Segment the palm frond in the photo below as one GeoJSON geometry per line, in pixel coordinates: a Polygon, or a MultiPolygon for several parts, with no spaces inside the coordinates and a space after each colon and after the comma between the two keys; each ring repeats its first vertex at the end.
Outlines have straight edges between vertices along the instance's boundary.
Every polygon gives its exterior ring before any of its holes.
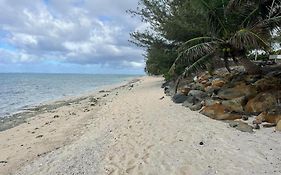
{"type": "Polygon", "coordinates": [[[267,42],[266,38],[264,39],[261,34],[256,33],[252,31],[249,29],[244,28],[236,32],[233,37],[230,38],[229,42],[238,49],[246,49],[244,48],[251,49],[267,49],[269,48],[269,44],[267,42]]]}
{"type": "Polygon", "coordinates": [[[195,72],[203,69],[207,69],[206,68],[207,63],[209,63],[213,60],[211,59],[214,54],[214,52],[212,52],[210,53],[205,55],[200,58],[191,64],[190,66],[186,67],[186,68],[183,74],[185,77],[188,74],[192,73],[190,72],[195,72]]]}

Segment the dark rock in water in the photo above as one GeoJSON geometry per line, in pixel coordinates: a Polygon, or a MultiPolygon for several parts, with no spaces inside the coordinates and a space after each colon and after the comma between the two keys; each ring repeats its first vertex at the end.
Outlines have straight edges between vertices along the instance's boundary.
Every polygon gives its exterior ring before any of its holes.
{"type": "Polygon", "coordinates": [[[228,121],[230,126],[231,127],[235,128],[240,131],[245,132],[252,133],[253,131],[253,127],[249,125],[246,123],[238,121],[228,121]]]}
{"type": "Polygon", "coordinates": [[[172,99],[174,103],[183,103],[187,98],[187,96],[180,93],[176,94],[175,94],[172,99]]]}
{"type": "Polygon", "coordinates": [[[203,105],[200,103],[198,103],[190,107],[190,110],[195,111],[197,111],[201,109],[203,105]]]}
{"type": "Polygon", "coordinates": [[[275,95],[274,95],[270,93],[260,93],[255,97],[249,100],[246,105],[245,107],[245,111],[251,113],[267,111],[270,109],[275,107],[277,103],[277,99],[276,99],[275,95]]]}

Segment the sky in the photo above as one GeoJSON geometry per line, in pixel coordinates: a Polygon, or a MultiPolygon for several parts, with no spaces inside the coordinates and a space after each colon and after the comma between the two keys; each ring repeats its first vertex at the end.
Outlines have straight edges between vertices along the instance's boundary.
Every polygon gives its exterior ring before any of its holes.
{"type": "Polygon", "coordinates": [[[125,11],[129,9],[136,9],[138,0],[0,0],[0,72],[20,72],[55,73],[83,73],[114,74],[143,74],[144,65],[143,50],[138,48],[128,41],[130,32],[143,29],[146,26],[136,18],[133,18],[125,11]]]}

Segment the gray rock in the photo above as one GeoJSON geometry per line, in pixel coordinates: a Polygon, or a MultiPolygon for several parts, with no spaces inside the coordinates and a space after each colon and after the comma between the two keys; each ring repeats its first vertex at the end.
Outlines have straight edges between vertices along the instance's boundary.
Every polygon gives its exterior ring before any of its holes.
{"type": "Polygon", "coordinates": [[[198,103],[190,107],[190,110],[195,111],[197,111],[201,109],[203,105],[200,103],[198,103]]]}
{"type": "Polygon", "coordinates": [[[249,125],[246,123],[238,121],[228,121],[230,127],[236,128],[238,130],[244,132],[253,133],[253,127],[249,125]]]}
{"type": "Polygon", "coordinates": [[[202,100],[206,98],[207,97],[208,97],[207,93],[204,92],[200,90],[191,90],[188,94],[188,96],[192,96],[197,98],[198,99],[202,100]]]}
{"type": "Polygon", "coordinates": [[[204,101],[205,106],[211,106],[215,104],[220,104],[221,102],[219,100],[207,99],[204,101]]]}
{"type": "Polygon", "coordinates": [[[172,98],[173,102],[176,103],[182,103],[187,100],[187,96],[184,95],[180,93],[175,94],[172,98]]]}

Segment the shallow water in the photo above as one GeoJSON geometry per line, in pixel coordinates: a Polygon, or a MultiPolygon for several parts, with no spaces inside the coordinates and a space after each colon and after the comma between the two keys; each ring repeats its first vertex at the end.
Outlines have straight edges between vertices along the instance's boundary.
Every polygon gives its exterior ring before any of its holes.
{"type": "Polygon", "coordinates": [[[77,95],[89,92],[94,90],[102,86],[115,84],[136,77],[135,75],[96,75],[74,74],[0,74],[0,117],[7,116],[28,106],[34,105],[43,102],[60,98],[67,96],[77,95]]]}

